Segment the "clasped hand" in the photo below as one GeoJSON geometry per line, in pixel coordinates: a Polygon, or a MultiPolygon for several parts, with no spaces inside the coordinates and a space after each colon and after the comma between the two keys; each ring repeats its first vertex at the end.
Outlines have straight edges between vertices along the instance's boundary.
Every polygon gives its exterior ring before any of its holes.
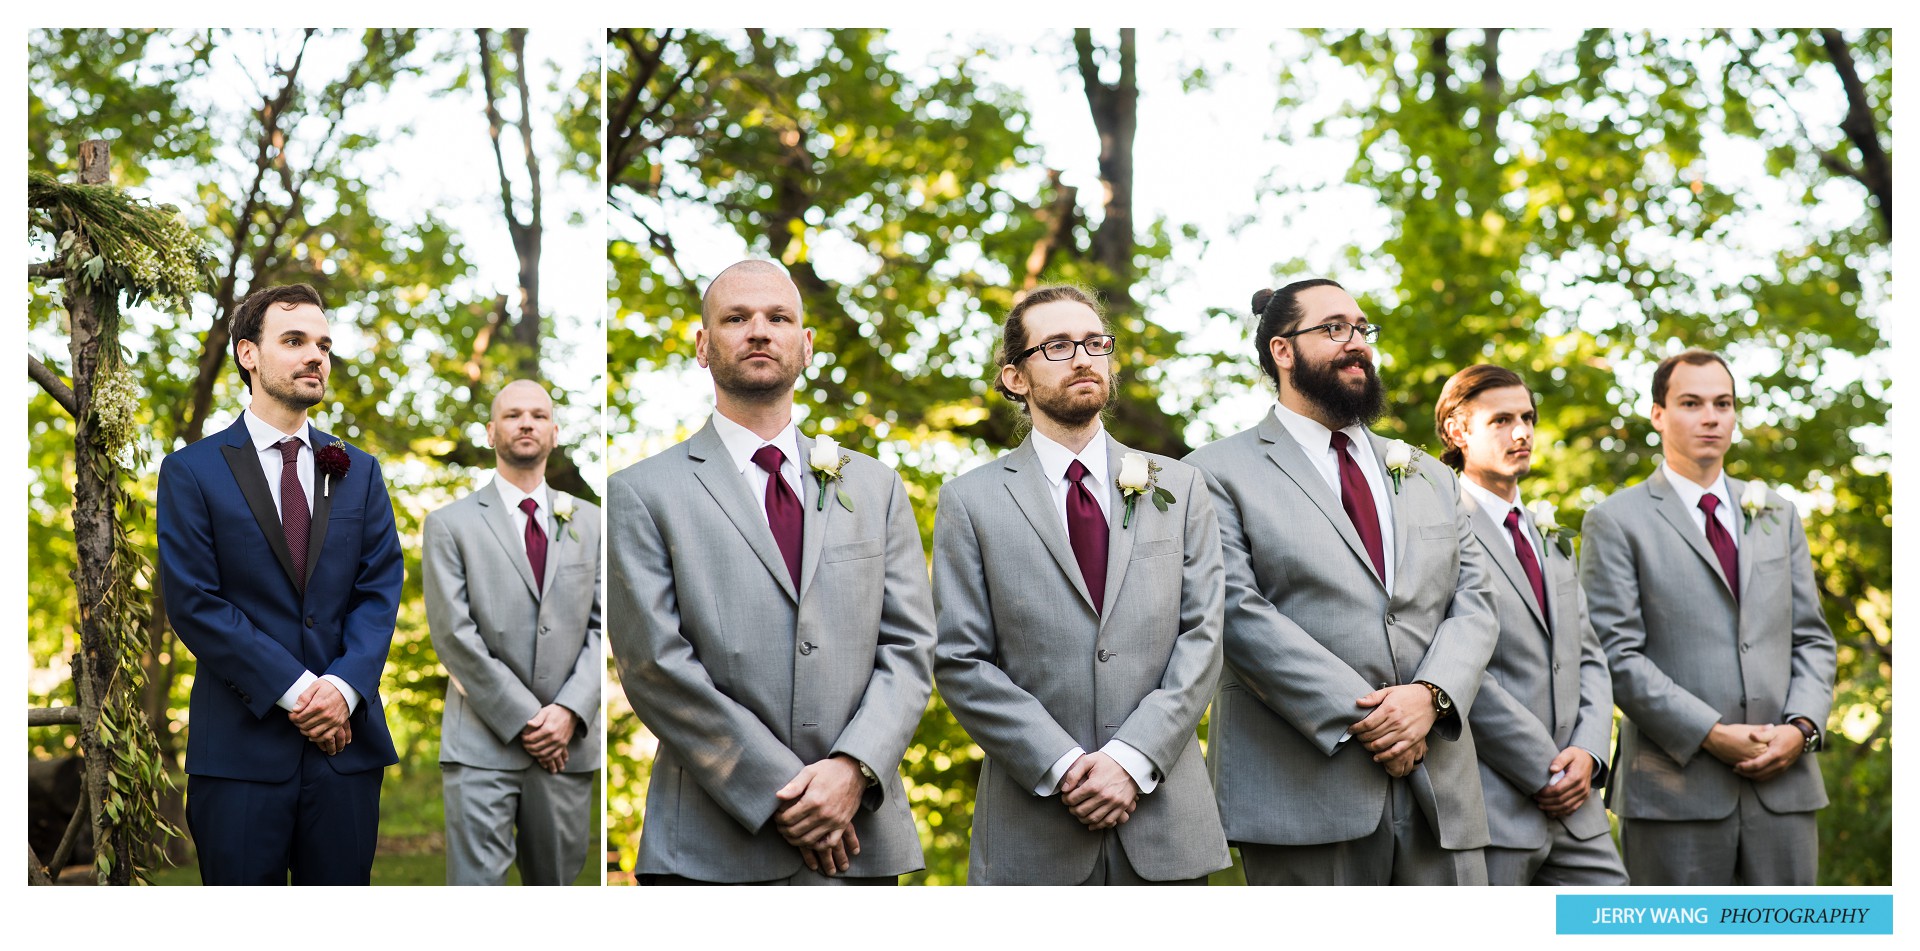
{"type": "Polygon", "coordinates": [[[540,709],[524,726],[518,739],[540,767],[551,773],[558,773],[565,767],[568,757],[568,745],[575,731],[577,719],[572,710],[557,704],[548,704],[540,709]]]}
{"type": "Polygon", "coordinates": [[[1125,823],[1137,806],[1140,792],[1136,781],[1119,763],[1103,752],[1082,754],[1069,768],[1060,783],[1062,800],[1074,817],[1090,830],[1099,831],[1125,823]]]}
{"type": "Polygon", "coordinates": [[[806,766],[774,795],[781,802],[773,814],[777,829],[786,841],[798,849],[808,868],[826,875],[842,874],[850,867],[851,857],[859,855],[860,847],[852,820],[860,805],[865,780],[854,760],[842,753],[806,766]]]}
{"type": "Polygon", "coordinates": [[[318,679],[302,692],[289,712],[289,719],[309,741],[314,743],[327,755],[335,755],[351,742],[351,731],[347,721],[349,712],[345,698],[334,684],[324,679],[318,679]]]}
{"type": "Polygon", "coordinates": [[[1771,779],[1781,774],[1797,760],[1803,752],[1805,739],[1799,728],[1790,725],[1748,724],[1714,724],[1702,746],[1707,752],[1732,767],[1737,774],[1757,782],[1771,779]]]}
{"type": "Polygon", "coordinates": [[[1358,699],[1357,706],[1372,709],[1366,716],[1350,725],[1349,730],[1352,739],[1360,742],[1393,777],[1398,778],[1409,774],[1425,757],[1427,750],[1426,738],[1437,718],[1430,689],[1418,683],[1383,688],[1358,699]]]}

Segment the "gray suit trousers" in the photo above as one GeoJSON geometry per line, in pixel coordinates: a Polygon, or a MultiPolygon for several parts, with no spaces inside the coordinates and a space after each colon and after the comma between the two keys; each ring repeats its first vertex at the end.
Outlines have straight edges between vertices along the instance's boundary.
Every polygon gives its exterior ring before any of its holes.
{"type": "Polygon", "coordinates": [[[1722,819],[1671,821],[1621,817],[1622,858],[1635,885],[1687,885],[1806,886],[1815,885],[1818,869],[1818,836],[1815,812],[1773,812],[1762,803],[1752,782],[1742,779],[1737,810],[1722,819]]]}
{"type": "Polygon", "coordinates": [[[1394,779],[1378,827],[1371,833],[1356,839],[1318,845],[1284,846],[1242,842],[1232,843],[1241,850],[1248,885],[1488,885],[1487,866],[1481,848],[1450,850],[1441,847],[1429,821],[1415,803],[1406,779],[1394,779]]]}
{"type": "Polygon", "coordinates": [[[505,885],[509,867],[517,862],[524,885],[570,885],[585,866],[598,815],[591,802],[595,786],[595,773],[550,773],[536,766],[520,770],[498,770],[444,763],[442,767],[446,815],[459,818],[446,824],[448,885],[505,885]]]}
{"type": "Polygon", "coordinates": [[[1484,851],[1489,885],[1589,886],[1624,886],[1631,883],[1610,835],[1604,834],[1584,839],[1574,838],[1560,822],[1551,822],[1548,841],[1533,849],[1490,846],[1484,851]]]}

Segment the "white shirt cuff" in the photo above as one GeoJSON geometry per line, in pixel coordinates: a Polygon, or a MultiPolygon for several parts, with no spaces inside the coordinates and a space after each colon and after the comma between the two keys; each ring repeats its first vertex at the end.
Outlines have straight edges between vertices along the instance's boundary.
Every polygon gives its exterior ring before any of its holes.
{"type": "Polygon", "coordinates": [[[300,676],[276,702],[277,706],[288,711],[292,711],[301,695],[319,678],[309,671],[303,671],[300,676]]]}
{"type": "Polygon", "coordinates": [[[1051,796],[1058,792],[1058,788],[1065,774],[1076,760],[1086,753],[1083,748],[1076,746],[1058,759],[1033,789],[1034,795],[1044,797],[1051,796]]]}
{"type": "Polygon", "coordinates": [[[1116,761],[1132,777],[1142,794],[1150,794],[1158,786],[1159,776],[1152,763],[1146,756],[1130,745],[1117,739],[1112,739],[1100,750],[1116,761]]]}
{"type": "Polygon", "coordinates": [[[335,675],[322,675],[319,679],[327,681],[337,688],[347,703],[349,715],[356,711],[360,701],[360,695],[342,679],[335,675]]]}
{"type": "Polygon", "coordinates": [[[292,712],[299,699],[312,684],[319,680],[325,680],[337,688],[347,703],[349,715],[356,711],[361,698],[357,691],[336,675],[315,676],[311,671],[303,671],[301,675],[294,683],[276,702],[276,706],[292,712]]]}

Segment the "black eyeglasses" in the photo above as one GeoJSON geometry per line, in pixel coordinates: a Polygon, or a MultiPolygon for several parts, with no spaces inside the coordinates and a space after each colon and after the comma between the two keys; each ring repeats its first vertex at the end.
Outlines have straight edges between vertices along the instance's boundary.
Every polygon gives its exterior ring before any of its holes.
{"type": "Polygon", "coordinates": [[[1375,342],[1381,327],[1369,323],[1351,324],[1339,320],[1326,323],[1277,335],[1283,338],[1288,338],[1316,331],[1323,331],[1329,340],[1336,343],[1347,343],[1357,331],[1369,343],[1375,342]]]}
{"type": "Polygon", "coordinates": [[[1089,357],[1109,356],[1115,349],[1115,336],[1108,334],[1099,334],[1077,341],[1061,339],[1052,340],[1029,348],[1016,355],[1010,362],[1017,365],[1036,352],[1042,352],[1048,361],[1066,361],[1073,357],[1076,348],[1083,348],[1089,357]]]}

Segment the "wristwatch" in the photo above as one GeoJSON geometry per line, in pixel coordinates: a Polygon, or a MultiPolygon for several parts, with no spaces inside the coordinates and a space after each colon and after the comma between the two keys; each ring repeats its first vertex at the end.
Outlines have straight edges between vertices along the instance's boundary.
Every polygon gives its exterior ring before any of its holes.
{"type": "Polygon", "coordinates": [[[861,774],[865,780],[866,787],[874,787],[880,785],[880,779],[876,773],[866,764],[856,758],[854,760],[861,774]]]}
{"type": "Polygon", "coordinates": [[[1429,689],[1432,695],[1434,710],[1438,718],[1443,719],[1450,716],[1454,713],[1453,702],[1447,693],[1437,685],[1424,681],[1416,681],[1416,683],[1429,689]]]}
{"type": "Polygon", "coordinates": [[[1804,740],[1802,754],[1814,752],[1820,746],[1820,734],[1817,728],[1812,725],[1810,721],[1803,717],[1796,717],[1788,722],[1803,733],[1804,740]]]}

